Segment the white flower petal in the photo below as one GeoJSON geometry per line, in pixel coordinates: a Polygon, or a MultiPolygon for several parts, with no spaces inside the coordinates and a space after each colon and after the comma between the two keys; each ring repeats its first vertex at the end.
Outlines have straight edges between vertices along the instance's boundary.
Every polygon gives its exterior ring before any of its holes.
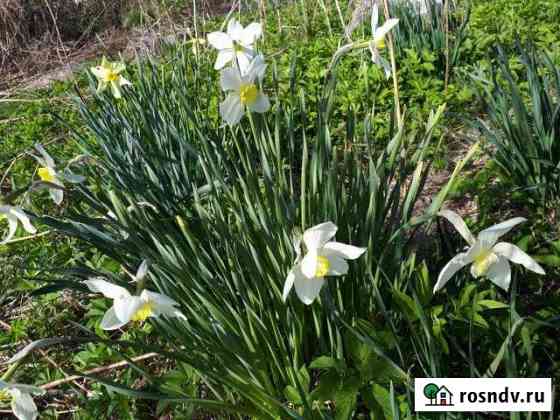
{"type": "Polygon", "coordinates": [[[126,323],[130,321],[133,316],[142,306],[146,302],[139,296],[131,296],[114,300],[114,309],[116,317],[122,322],[126,323]]]}
{"type": "Polygon", "coordinates": [[[491,249],[491,247],[486,246],[486,243],[481,241],[480,239],[477,239],[473,245],[467,250],[467,258],[469,258],[472,262],[475,258],[475,257],[479,255],[484,252],[492,250],[491,249]]]}
{"type": "Polygon", "coordinates": [[[177,317],[186,318],[177,308],[171,305],[160,305],[153,308],[153,313],[149,316],[154,317],[164,316],[171,317],[177,317]]]}
{"type": "MultiPolygon", "coordinates": [[[[299,270],[299,266],[295,266],[297,267],[292,268],[288,274],[285,281],[282,297],[282,300],[285,302],[294,284],[296,276],[296,270],[300,271],[299,270]]],[[[301,273],[298,274],[302,275],[301,273]]]]}
{"type": "Polygon", "coordinates": [[[295,281],[295,289],[297,294],[300,299],[305,305],[309,305],[319,296],[321,289],[325,283],[324,278],[313,278],[309,279],[304,276],[300,277],[296,276],[295,281]]]}
{"type": "Polygon", "coordinates": [[[245,50],[241,50],[243,51],[238,51],[236,54],[237,62],[239,66],[239,68],[242,74],[247,74],[247,72],[250,66],[251,60],[253,59],[253,55],[245,50]]]}
{"type": "Polygon", "coordinates": [[[500,237],[504,235],[509,232],[512,228],[521,223],[525,222],[527,219],[520,217],[516,217],[490,227],[480,232],[478,236],[478,239],[484,242],[488,247],[492,247],[500,237]]]}
{"type": "Polygon", "coordinates": [[[375,36],[375,32],[376,33],[379,20],[379,13],[378,6],[376,2],[374,2],[372,9],[371,21],[371,25],[372,35],[375,36]]]}
{"type": "Polygon", "coordinates": [[[20,208],[16,207],[12,207],[11,209],[11,213],[21,222],[24,228],[28,233],[35,234],[36,230],[32,225],[29,218],[25,212],[20,208]]]}
{"type": "Polygon", "coordinates": [[[120,328],[128,322],[120,321],[116,315],[114,306],[112,306],[104,315],[103,319],[101,320],[100,327],[104,330],[115,330],[120,328]]]}
{"type": "Polygon", "coordinates": [[[16,384],[7,384],[9,389],[16,389],[23,393],[26,393],[32,395],[42,395],[46,393],[47,392],[43,389],[39,387],[31,385],[14,383],[16,384]]]}
{"type": "Polygon", "coordinates": [[[329,222],[322,223],[306,230],[303,235],[303,240],[307,249],[310,251],[313,250],[317,250],[322,247],[333,237],[334,237],[337,231],[337,226],[333,223],[329,221],[329,222]]]}
{"type": "Polygon", "coordinates": [[[256,80],[262,81],[264,77],[266,71],[267,65],[262,54],[259,54],[252,59],[247,69],[245,76],[247,82],[252,84],[256,80]]]}
{"type": "Polygon", "coordinates": [[[544,269],[533,259],[527,254],[515,245],[509,243],[501,242],[494,246],[493,252],[500,256],[506,258],[514,263],[519,264],[523,266],[529,270],[542,275],[546,275],[544,269]]]}
{"type": "Polygon", "coordinates": [[[476,241],[476,239],[467,226],[463,219],[456,213],[450,210],[442,210],[437,214],[442,217],[443,217],[449,221],[454,227],[461,236],[466,240],[469,245],[473,245],[476,241]]]}
{"type": "Polygon", "coordinates": [[[239,91],[242,83],[240,74],[238,69],[231,67],[221,70],[220,78],[220,82],[222,90],[225,91],[231,90],[235,91],[239,91]]]}
{"type": "Polygon", "coordinates": [[[296,254],[296,261],[298,261],[300,259],[301,255],[301,239],[299,238],[295,240],[294,239],[292,246],[293,244],[293,248],[296,254]]]}
{"type": "Polygon", "coordinates": [[[223,32],[213,32],[207,35],[209,44],[213,47],[219,50],[229,49],[233,49],[233,43],[231,37],[227,34],[223,32]]]}
{"type": "Polygon", "coordinates": [[[304,256],[301,262],[301,271],[304,276],[308,278],[314,278],[317,270],[317,249],[310,249],[308,253],[304,256]]]}
{"type": "Polygon", "coordinates": [[[391,18],[392,19],[387,20],[382,26],[376,29],[374,36],[374,42],[377,42],[383,39],[389,31],[393,28],[398,24],[399,20],[391,18]]]}
{"type": "Polygon", "coordinates": [[[270,108],[270,102],[268,96],[259,91],[255,100],[255,102],[248,104],[248,108],[252,111],[260,113],[264,113],[268,111],[270,108]]]}
{"type": "Polygon", "coordinates": [[[32,397],[27,393],[22,392],[17,389],[10,389],[9,393],[12,395],[12,400],[11,407],[14,414],[19,420],[35,420],[38,416],[38,411],[32,397]]]}
{"type": "Polygon", "coordinates": [[[325,244],[323,249],[329,251],[334,255],[347,259],[353,260],[359,258],[367,249],[341,243],[333,241],[334,242],[329,242],[325,244]]]}
{"type": "Polygon", "coordinates": [[[53,201],[58,205],[59,205],[63,202],[64,194],[63,190],[56,188],[49,188],[49,193],[53,201]]]}
{"type": "Polygon", "coordinates": [[[119,299],[129,297],[131,296],[127,289],[109,282],[99,277],[91,278],[85,281],[84,282],[91,291],[97,293],[102,293],[106,297],[112,299],[119,299]]]}
{"type": "Polygon", "coordinates": [[[232,40],[239,42],[241,42],[241,41],[243,34],[243,26],[234,18],[228,22],[227,33],[232,40]]]}
{"type": "Polygon", "coordinates": [[[156,303],[156,305],[167,306],[179,306],[179,303],[167,296],[166,295],[146,290],[143,290],[140,296],[144,301],[151,301],[156,303]]]}
{"type": "Polygon", "coordinates": [[[104,79],[106,75],[106,70],[100,66],[95,66],[97,67],[91,67],[90,70],[93,75],[97,78],[100,79],[104,79]]]}
{"type": "Polygon", "coordinates": [[[55,168],[55,163],[51,156],[48,154],[41,144],[37,144],[36,143],[35,148],[40,154],[44,162],[44,166],[48,167],[49,168],[55,168]]]}
{"type": "Polygon", "coordinates": [[[442,270],[439,275],[436,283],[434,287],[433,292],[434,293],[444,287],[446,283],[450,280],[452,276],[462,268],[471,262],[472,260],[467,253],[460,253],[451,259],[442,270]]]}
{"type": "Polygon", "coordinates": [[[230,49],[219,50],[218,55],[214,67],[215,70],[219,70],[223,68],[226,64],[232,61],[234,56],[234,51],[230,49]]]}
{"type": "Polygon", "coordinates": [[[502,257],[498,257],[498,261],[490,266],[487,273],[486,272],[486,277],[496,285],[507,291],[509,288],[511,280],[511,271],[510,266],[507,260],[502,257]]]}
{"type": "Polygon", "coordinates": [[[111,63],[110,66],[112,68],[113,72],[117,74],[117,75],[125,71],[126,67],[126,65],[122,62],[117,62],[115,63],[111,63]]]}
{"type": "Polygon", "coordinates": [[[261,37],[262,33],[262,27],[260,23],[252,23],[246,27],[242,32],[240,41],[242,45],[250,47],[255,41],[261,37]]]}
{"type": "Polygon", "coordinates": [[[8,223],[8,233],[0,243],[0,245],[4,244],[12,240],[16,233],[18,224],[17,218],[13,215],[11,214],[6,214],[6,216],[8,223]]]}
{"type": "Polygon", "coordinates": [[[111,90],[113,97],[117,99],[121,99],[122,97],[122,92],[119,85],[118,81],[112,81],[110,84],[111,90]]]}
{"type": "Polygon", "coordinates": [[[132,83],[123,77],[121,76],[118,81],[120,86],[132,86],[132,83]]]}
{"type": "Polygon", "coordinates": [[[349,266],[345,259],[341,257],[335,256],[329,256],[328,258],[330,266],[326,276],[337,276],[346,275],[348,271],[349,266]]]}
{"type": "Polygon", "coordinates": [[[234,125],[239,123],[244,114],[244,108],[240,100],[239,96],[231,92],[224,101],[220,105],[220,114],[225,121],[230,125],[234,125]]]}
{"type": "Polygon", "coordinates": [[[148,272],[149,266],[149,264],[147,260],[143,260],[137,271],[136,276],[135,274],[134,278],[136,281],[140,281],[144,279],[148,272]]]}
{"type": "Polygon", "coordinates": [[[77,184],[82,183],[87,179],[84,176],[72,173],[70,170],[66,170],[63,175],[63,178],[69,182],[73,184],[77,184]]]}
{"type": "Polygon", "coordinates": [[[377,58],[378,65],[384,70],[385,76],[388,79],[391,75],[392,71],[391,64],[381,56],[379,55],[377,58]]]}

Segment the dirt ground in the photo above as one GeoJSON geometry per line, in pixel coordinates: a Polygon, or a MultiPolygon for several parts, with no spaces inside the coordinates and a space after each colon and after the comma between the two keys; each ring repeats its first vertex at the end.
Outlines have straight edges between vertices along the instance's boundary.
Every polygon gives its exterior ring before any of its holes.
{"type": "MultiPolygon", "coordinates": [[[[132,58],[138,52],[154,51],[163,39],[171,37],[178,40],[190,38],[193,17],[192,2],[187,1],[185,7],[171,11],[148,7],[155,0],[81,0],[79,8],[74,4],[74,0],[46,0],[45,4],[53,6],[46,10],[24,10],[22,0],[0,0],[0,97],[6,97],[22,89],[34,89],[46,87],[52,80],[66,80],[86,62],[104,55],[122,55],[126,58],[132,58]],[[146,20],[131,8],[137,3],[146,20]],[[85,10],[90,3],[98,3],[95,8],[85,10]],[[73,30],[72,25],[83,25],[80,31],[73,30]],[[130,24],[132,18],[142,21],[130,24]],[[101,27],[93,28],[101,21],[101,27]],[[71,6],[63,2],[72,2],[71,6]],[[122,4],[129,4],[128,9],[122,4]],[[115,10],[117,2],[120,6],[115,10]]],[[[196,0],[198,21],[214,16],[228,13],[231,9],[239,6],[239,1],[217,0],[196,0]]]]}

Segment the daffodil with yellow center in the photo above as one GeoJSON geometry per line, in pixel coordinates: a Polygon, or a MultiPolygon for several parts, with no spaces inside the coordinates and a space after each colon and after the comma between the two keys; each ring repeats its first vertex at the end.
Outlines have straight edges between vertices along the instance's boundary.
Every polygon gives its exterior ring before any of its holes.
{"type": "Polygon", "coordinates": [[[238,67],[242,73],[246,71],[256,54],[254,47],[254,43],[262,36],[262,27],[260,23],[250,23],[247,27],[243,27],[236,19],[231,19],[228,23],[226,32],[219,31],[208,34],[208,43],[219,51],[214,67],[215,70],[221,70],[228,63],[233,62],[234,67],[238,67]]]}
{"type": "Polygon", "coordinates": [[[306,230],[303,235],[303,240],[307,253],[301,259],[301,239],[294,244],[296,255],[295,265],[289,272],[284,285],[283,300],[285,301],[291,289],[295,286],[296,293],[302,302],[307,305],[311,304],[318,296],[328,276],[341,276],[347,274],[349,266],[346,260],[353,260],[359,258],[367,249],[336,242],[331,240],[336,234],[337,226],[330,222],[326,222],[306,230]]]}
{"type": "Polygon", "coordinates": [[[153,314],[156,305],[154,301],[149,300],[142,304],[142,306],[132,315],[131,319],[132,321],[143,322],[153,314]]]}
{"type": "Polygon", "coordinates": [[[259,92],[257,88],[254,84],[245,84],[240,87],[240,100],[242,104],[247,106],[254,104],[258,97],[259,92]]]}
{"type": "Polygon", "coordinates": [[[240,122],[245,112],[250,111],[261,113],[266,112],[270,107],[270,103],[268,97],[257,87],[257,82],[262,80],[266,67],[263,57],[259,55],[252,60],[246,73],[242,73],[238,67],[233,67],[222,70],[220,81],[222,89],[228,93],[226,98],[220,105],[220,113],[223,119],[230,125],[234,125],[240,122]]]}
{"type": "Polygon", "coordinates": [[[497,242],[499,238],[507,233],[514,227],[527,220],[519,217],[497,224],[480,232],[477,238],[475,238],[459,215],[449,210],[443,210],[438,214],[447,219],[469,244],[469,249],[464,252],[460,253],[450,260],[440,273],[434,289],[434,293],[444,287],[453,275],[465,266],[472,264],[470,270],[471,274],[474,278],[485,277],[504,290],[508,290],[511,279],[511,270],[508,260],[538,274],[544,275],[545,273],[541,266],[528,255],[516,246],[505,242],[497,242]]]}
{"type": "Polygon", "coordinates": [[[239,43],[235,41],[233,41],[233,50],[236,54],[244,51],[244,47],[239,43]]]}
{"type": "Polygon", "coordinates": [[[11,401],[11,408],[15,417],[20,420],[35,420],[38,416],[38,410],[33,400],[32,395],[41,395],[46,392],[41,388],[29,385],[9,383],[0,380],[0,401],[11,401]]]}
{"type": "MultiPolygon", "coordinates": [[[[172,299],[162,294],[144,290],[138,295],[133,295],[125,288],[111,283],[100,277],[88,279],[84,282],[91,291],[101,293],[108,298],[113,299],[113,305],[105,314],[101,322],[101,328],[107,330],[114,330],[120,328],[130,322],[143,322],[149,318],[162,316],[184,318],[184,315],[177,309],[178,303],[172,299]]],[[[145,260],[140,266],[136,274],[132,279],[137,283],[143,283],[148,271],[148,265],[145,260]]]]}
{"type": "Polygon", "coordinates": [[[318,256],[317,259],[317,263],[315,275],[316,278],[321,278],[325,277],[328,273],[331,265],[329,259],[326,257],[322,256],[318,256]]]}
{"type": "Polygon", "coordinates": [[[64,196],[64,185],[62,181],[62,176],[58,173],[56,165],[53,159],[40,144],[36,144],[35,149],[40,155],[33,155],[38,162],[40,166],[37,173],[41,181],[50,183],[55,185],[51,186],[48,186],[49,193],[54,202],[58,205],[62,203],[64,196]]]}
{"type": "Polygon", "coordinates": [[[369,45],[369,48],[372,55],[372,62],[383,69],[387,78],[391,75],[391,65],[386,59],[382,57],[380,51],[385,48],[385,37],[389,31],[395,27],[398,23],[398,19],[389,19],[384,22],[385,23],[378,28],[379,16],[379,12],[377,3],[374,3],[372,10],[371,22],[372,38],[373,38],[369,45]]]}
{"type": "Polygon", "coordinates": [[[49,182],[52,183],[54,182],[56,178],[49,169],[50,168],[44,167],[42,167],[38,169],[38,174],[41,180],[45,182],[49,182]]]}
{"type": "Polygon", "coordinates": [[[494,253],[488,250],[483,250],[476,256],[475,256],[471,267],[471,271],[472,275],[476,278],[484,276],[488,271],[490,267],[498,261],[498,256],[494,253]]]}
{"type": "Polygon", "coordinates": [[[110,87],[112,93],[115,98],[120,99],[122,96],[122,87],[131,85],[131,83],[120,74],[126,69],[124,63],[112,63],[108,61],[103,57],[101,64],[90,69],[93,75],[97,78],[98,82],[97,92],[99,93],[103,91],[108,87],[110,87]]]}

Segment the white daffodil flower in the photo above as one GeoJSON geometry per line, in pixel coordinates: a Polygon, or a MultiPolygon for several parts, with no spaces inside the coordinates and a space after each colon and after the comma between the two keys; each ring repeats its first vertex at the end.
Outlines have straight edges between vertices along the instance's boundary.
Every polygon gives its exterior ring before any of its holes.
{"type": "Polygon", "coordinates": [[[385,36],[390,30],[398,24],[399,20],[393,18],[389,19],[380,27],[378,27],[379,17],[379,12],[377,4],[375,2],[372,8],[371,23],[372,36],[373,38],[369,45],[372,56],[372,62],[383,69],[387,78],[389,78],[391,74],[391,65],[386,59],[382,57],[380,51],[385,48],[385,36]]]}
{"type": "Polygon", "coordinates": [[[228,22],[227,32],[213,32],[208,35],[208,43],[218,50],[218,56],[215,64],[214,69],[219,70],[235,58],[241,71],[245,71],[248,67],[255,54],[253,45],[262,34],[262,28],[260,23],[252,23],[245,28],[236,20],[233,19],[228,22]]]}
{"type": "Polygon", "coordinates": [[[126,67],[124,63],[110,63],[104,56],[100,65],[90,68],[93,75],[97,78],[98,82],[97,92],[99,93],[105,90],[109,85],[113,96],[117,99],[122,98],[122,91],[121,87],[133,85],[120,74],[125,71],[126,67]]]}
{"type": "Polygon", "coordinates": [[[242,73],[238,68],[232,67],[222,70],[220,81],[222,89],[226,92],[229,92],[227,97],[220,105],[220,115],[230,126],[239,123],[246,110],[262,113],[266,112],[270,107],[270,103],[269,99],[263,92],[259,90],[258,82],[262,80],[267,66],[262,55],[257,55],[251,62],[246,72],[242,73]]]}
{"type": "Polygon", "coordinates": [[[7,219],[8,223],[8,233],[4,239],[0,243],[0,245],[4,244],[11,240],[15,235],[19,221],[23,227],[28,233],[32,234],[36,234],[36,229],[32,225],[29,218],[26,214],[22,208],[16,206],[6,205],[0,205],[0,220],[7,219]]]}
{"type": "Polygon", "coordinates": [[[43,389],[33,386],[21,384],[12,384],[0,380],[0,401],[5,397],[11,399],[11,406],[13,413],[18,420],[35,420],[38,416],[38,411],[31,395],[41,395],[45,393],[43,389]]]}
{"type": "Polygon", "coordinates": [[[449,210],[441,210],[439,215],[449,220],[469,245],[468,251],[455,255],[441,271],[434,289],[434,293],[444,287],[452,276],[463,267],[472,264],[470,271],[474,278],[485,277],[504,290],[508,290],[511,279],[511,270],[508,260],[514,263],[522,265],[529,270],[541,275],[545,274],[543,268],[528,255],[516,246],[505,242],[497,242],[499,238],[509,232],[515,226],[527,220],[521,217],[514,218],[490,227],[480,232],[477,238],[473,236],[465,223],[459,215],[449,210]]]}
{"type": "MultiPolygon", "coordinates": [[[[139,296],[131,295],[129,291],[122,287],[111,283],[99,277],[83,281],[91,291],[101,293],[108,298],[113,299],[113,305],[105,314],[100,325],[103,330],[114,330],[120,328],[128,323],[132,321],[142,322],[151,317],[158,317],[162,315],[170,317],[185,317],[176,307],[180,304],[165,295],[145,290],[142,291],[139,296]]],[[[144,260],[135,276],[132,276],[135,281],[141,281],[147,273],[148,269],[147,263],[144,260]]]]}
{"type": "Polygon", "coordinates": [[[55,163],[53,159],[40,144],[36,144],[35,149],[39,152],[40,156],[34,156],[41,166],[38,170],[38,175],[42,181],[59,186],[61,188],[49,188],[50,195],[54,202],[58,205],[62,203],[64,194],[63,190],[64,186],[61,175],[57,171],[55,163]]]}
{"type": "Polygon", "coordinates": [[[298,296],[304,304],[309,305],[316,299],[325,283],[325,276],[339,276],[347,274],[349,266],[346,260],[353,260],[359,258],[367,249],[361,248],[333,241],[329,241],[336,235],[337,226],[330,222],[325,222],[306,230],[303,235],[303,240],[307,253],[302,259],[300,250],[301,240],[297,241],[294,245],[297,257],[294,266],[287,275],[283,292],[283,300],[285,301],[294,284],[298,296]]]}

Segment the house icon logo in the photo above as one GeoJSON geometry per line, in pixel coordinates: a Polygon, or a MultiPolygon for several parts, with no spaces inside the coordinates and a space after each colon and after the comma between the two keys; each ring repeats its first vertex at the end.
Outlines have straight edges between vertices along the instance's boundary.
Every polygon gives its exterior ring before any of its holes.
{"type": "Polygon", "coordinates": [[[433,383],[429,383],[424,387],[423,391],[424,395],[430,402],[425,406],[452,406],[454,405],[452,400],[453,394],[445,385],[439,386],[433,383]]]}

